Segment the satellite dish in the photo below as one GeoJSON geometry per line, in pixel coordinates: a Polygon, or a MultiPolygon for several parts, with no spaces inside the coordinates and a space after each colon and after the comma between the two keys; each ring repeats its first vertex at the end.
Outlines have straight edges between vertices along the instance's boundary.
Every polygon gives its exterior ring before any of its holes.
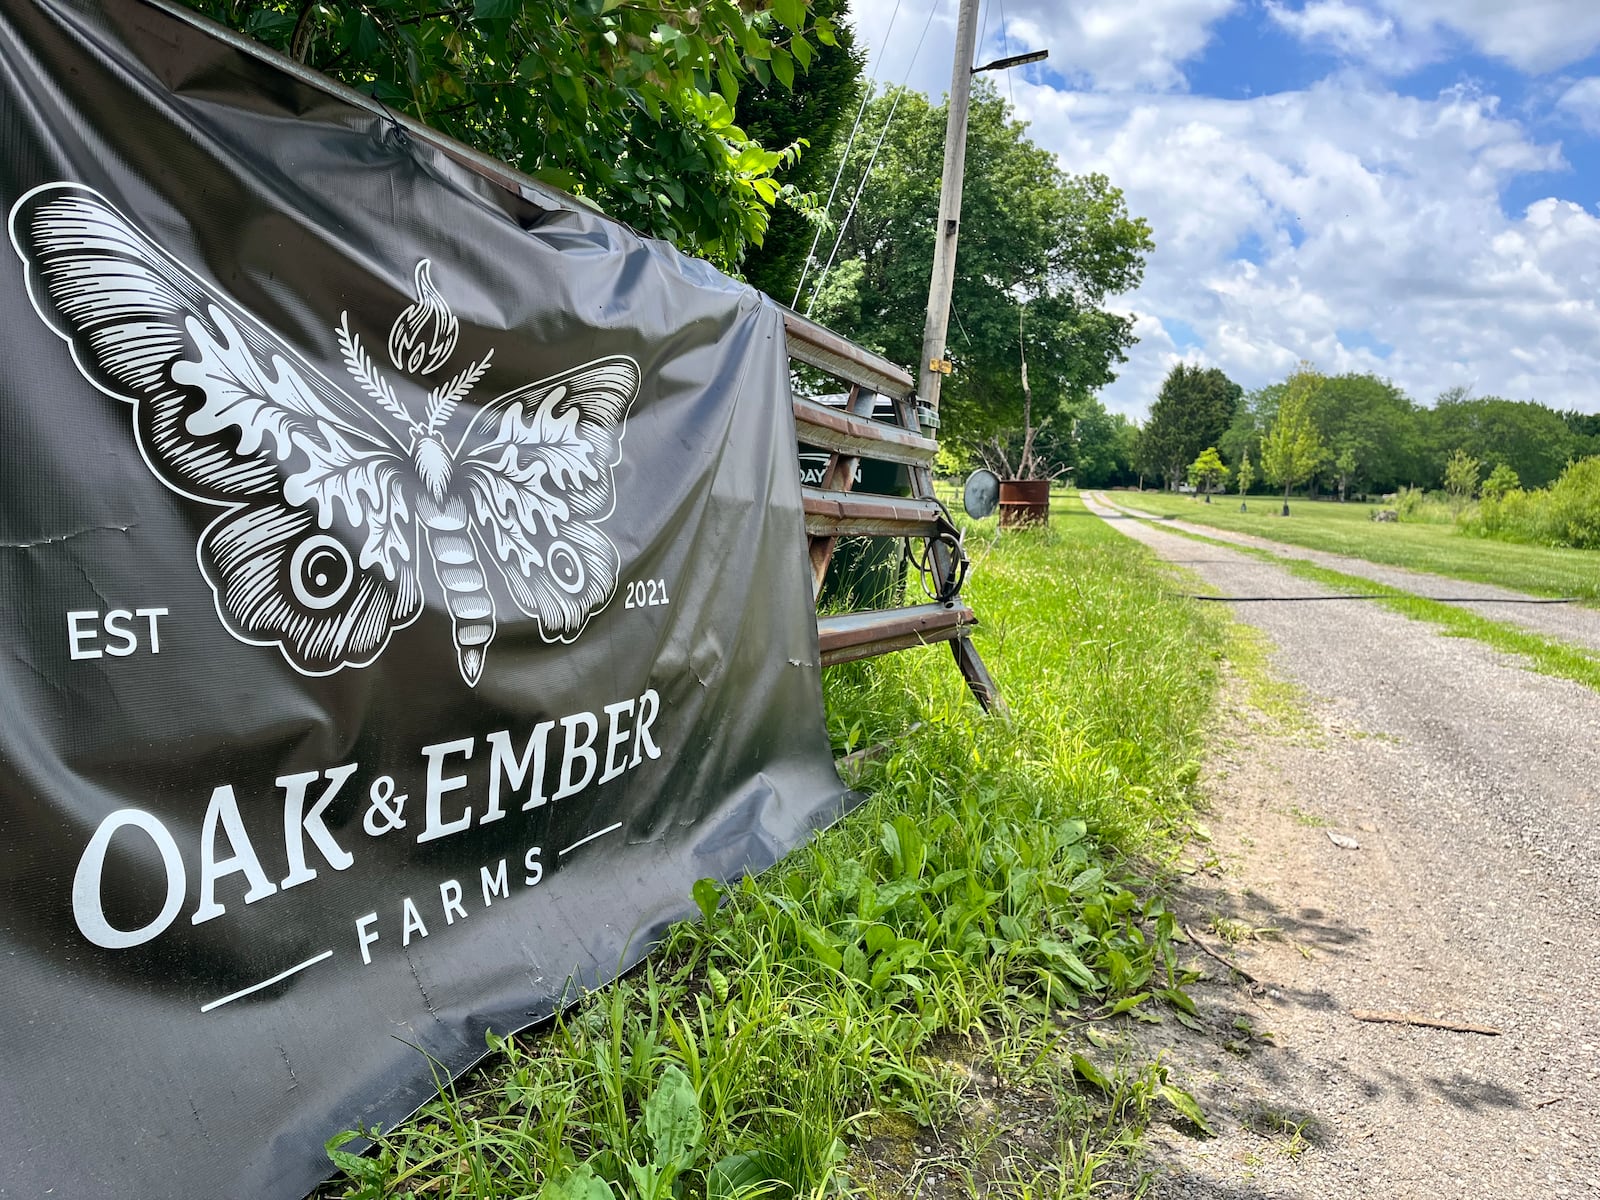
{"type": "Polygon", "coordinates": [[[999,478],[991,471],[980,468],[968,476],[963,489],[963,505],[967,514],[974,519],[980,520],[988,517],[996,511],[999,499],[999,478]]]}

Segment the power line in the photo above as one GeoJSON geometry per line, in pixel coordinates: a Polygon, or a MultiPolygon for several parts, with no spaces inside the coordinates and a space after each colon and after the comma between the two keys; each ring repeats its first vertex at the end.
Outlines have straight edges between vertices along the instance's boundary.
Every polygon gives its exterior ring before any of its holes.
{"type": "Polygon", "coordinates": [[[806,316],[810,315],[833,263],[865,187],[879,152],[892,125],[900,100],[904,95],[911,74],[938,6],[937,0],[933,0],[929,7],[928,16],[907,67],[905,75],[892,103],[883,128],[841,224],[827,262],[819,276],[806,310],[806,316]]]}
{"type": "MultiPolygon", "coordinates": [[[[875,58],[858,110],[839,163],[822,215],[824,221],[831,208],[846,164],[866,108],[875,90],[877,71],[881,67],[900,6],[901,0],[897,0],[883,37],[883,42],[875,58]]],[[[796,308],[822,234],[823,222],[819,221],[797,285],[791,308],[796,308]]]]}
{"type": "MultiPolygon", "coordinates": [[[[1000,18],[1000,31],[1002,43],[1002,58],[1010,58],[1008,31],[1008,22],[1005,11],[1004,0],[999,0],[1000,18]]],[[[1015,106],[1014,87],[1010,70],[1004,72],[1006,79],[1009,99],[1012,110],[1012,117],[1015,118],[1015,106]]]]}

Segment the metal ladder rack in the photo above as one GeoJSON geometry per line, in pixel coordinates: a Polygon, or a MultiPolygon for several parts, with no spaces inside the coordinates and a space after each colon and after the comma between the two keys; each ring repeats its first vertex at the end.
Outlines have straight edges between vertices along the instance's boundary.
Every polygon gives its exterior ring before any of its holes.
{"type": "Polygon", "coordinates": [[[799,396],[793,401],[798,440],[829,452],[822,488],[804,487],[803,500],[814,595],[819,594],[839,537],[857,535],[924,540],[938,598],[928,604],[818,616],[818,628],[823,666],[943,641],[950,644],[959,669],[973,694],[985,710],[1004,709],[1000,694],[969,636],[978,617],[959,595],[966,564],[959,533],[933,491],[932,466],[938,442],[924,434],[911,375],[888,361],[786,308],[784,312],[789,357],[848,383],[850,391],[844,411],[799,396]],[[853,493],[856,468],[863,457],[905,465],[911,481],[911,497],[853,493]],[[870,414],[878,395],[892,400],[898,425],[874,420],[870,414]]]}

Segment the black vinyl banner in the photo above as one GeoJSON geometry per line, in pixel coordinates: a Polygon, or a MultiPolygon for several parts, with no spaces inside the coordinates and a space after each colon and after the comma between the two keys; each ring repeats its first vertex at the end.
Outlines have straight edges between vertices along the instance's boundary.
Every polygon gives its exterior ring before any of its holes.
{"type": "Polygon", "coordinates": [[[845,799],[825,739],[781,316],[754,291],[544,190],[490,184],[389,120],[139,0],[5,0],[0,18],[0,639],[0,1196],[296,1198],[330,1170],[321,1146],[337,1130],[402,1118],[434,1090],[424,1051],[459,1071],[483,1055],[486,1031],[513,1032],[637,961],[669,922],[689,913],[692,882],[763,868],[839,812],[845,799]]]}

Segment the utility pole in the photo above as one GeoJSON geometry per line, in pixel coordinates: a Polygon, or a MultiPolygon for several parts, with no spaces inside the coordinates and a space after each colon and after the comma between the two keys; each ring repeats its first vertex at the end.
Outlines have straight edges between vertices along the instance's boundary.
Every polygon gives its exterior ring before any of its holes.
{"type": "Polygon", "coordinates": [[[979,0],[960,0],[951,84],[938,217],[926,320],[918,377],[918,395],[922,402],[937,413],[942,375],[936,364],[943,363],[959,230],[972,70],[975,53],[979,0]]]}
{"type": "Polygon", "coordinates": [[[1018,54],[974,68],[979,0],[960,0],[949,104],[939,208],[922,353],[918,368],[918,398],[933,411],[936,426],[942,376],[950,370],[945,348],[953,286],[962,201],[966,142],[972,75],[984,71],[1005,69],[1048,58],[1048,50],[1018,54]]]}

